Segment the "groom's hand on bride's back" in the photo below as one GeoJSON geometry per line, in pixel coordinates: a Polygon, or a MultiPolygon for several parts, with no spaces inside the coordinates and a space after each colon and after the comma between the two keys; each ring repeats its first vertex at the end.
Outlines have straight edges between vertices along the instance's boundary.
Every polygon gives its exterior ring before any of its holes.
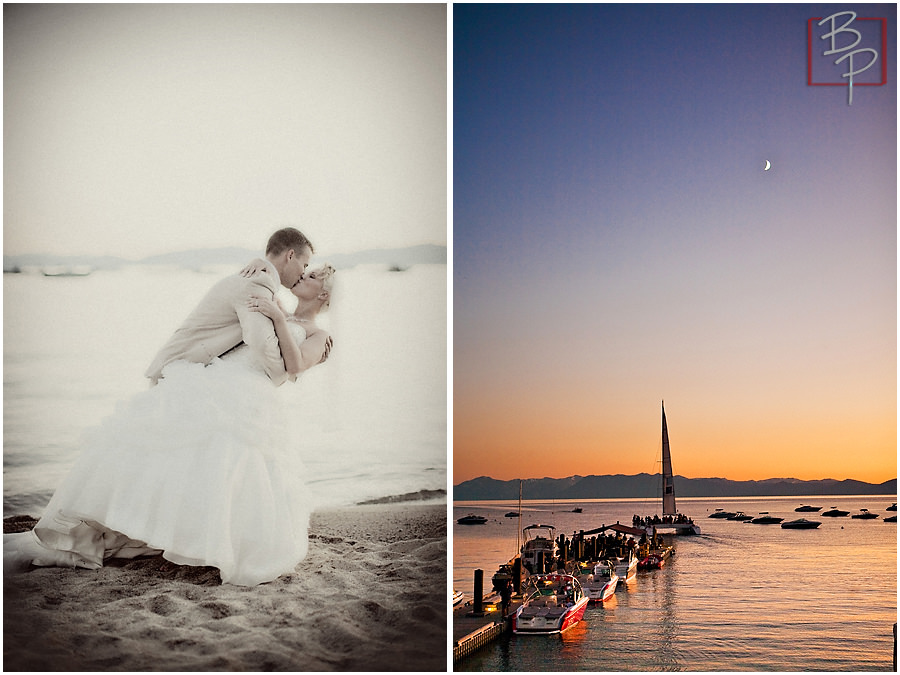
{"type": "Polygon", "coordinates": [[[318,364],[324,363],[327,359],[330,353],[332,346],[332,337],[329,335],[326,339],[323,354],[318,364]]]}

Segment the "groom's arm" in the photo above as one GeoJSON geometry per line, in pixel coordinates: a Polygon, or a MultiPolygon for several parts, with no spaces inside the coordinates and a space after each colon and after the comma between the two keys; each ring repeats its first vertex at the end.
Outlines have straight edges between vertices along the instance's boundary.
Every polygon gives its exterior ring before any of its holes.
{"type": "Polygon", "coordinates": [[[282,384],[289,378],[272,321],[260,313],[249,311],[248,302],[253,294],[274,298],[274,281],[268,274],[259,273],[247,279],[240,297],[235,298],[234,308],[240,322],[244,342],[255,352],[267,375],[277,387],[282,384]]]}

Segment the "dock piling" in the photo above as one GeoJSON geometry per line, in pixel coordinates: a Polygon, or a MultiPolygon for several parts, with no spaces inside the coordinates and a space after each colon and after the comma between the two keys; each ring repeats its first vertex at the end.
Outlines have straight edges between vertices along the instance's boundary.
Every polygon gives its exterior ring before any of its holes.
{"type": "Polygon", "coordinates": [[[478,614],[483,614],[484,610],[483,605],[483,577],[484,573],[482,569],[476,569],[474,572],[474,598],[473,613],[478,614]]]}

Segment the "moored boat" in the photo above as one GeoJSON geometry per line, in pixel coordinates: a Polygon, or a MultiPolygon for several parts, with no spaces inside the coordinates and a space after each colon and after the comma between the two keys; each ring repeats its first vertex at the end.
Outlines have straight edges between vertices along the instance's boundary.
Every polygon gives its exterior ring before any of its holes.
{"type": "Polygon", "coordinates": [[[463,592],[454,589],[452,595],[452,605],[455,606],[459,604],[463,601],[464,597],[463,592]]]}
{"type": "Polygon", "coordinates": [[[506,516],[508,518],[519,517],[520,513],[514,511],[510,511],[505,514],[505,518],[506,516]]]}
{"type": "Polygon", "coordinates": [[[820,511],[822,507],[813,506],[807,505],[802,505],[796,509],[795,507],[795,512],[816,512],[820,511]]]}
{"type": "Polygon", "coordinates": [[[626,584],[635,579],[639,561],[635,549],[630,548],[626,550],[625,555],[606,559],[614,565],[619,582],[626,584]]]}
{"type": "Polygon", "coordinates": [[[479,524],[484,524],[487,522],[487,518],[485,517],[473,514],[468,515],[457,519],[457,523],[466,525],[479,524]]]}
{"type": "Polygon", "coordinates": [[[886,508],[886,510],[891,511],[897,511],[897,503],[895,502],[890,506],[886,508]]]}
{"type": "Polygon", "coordinates": [[[868,509],[862,508],[858,514],[854,514],[850,517],[853,519],[876,519],[880,517],[879,514],[875,514],[868,511],[868,509]]]}
{"type": "Polygon", "coordinates": [[[589,600],[593,602],[601,602],[610,598],[615,592],[619,578],[612,563],[607,560],[590,563],[581,563],[578,569],[579,573],[577,578],[589,600]]]}
{"type": "Polygon", "coordinates": [[[897,515],[892,515],[894,516],[890,516],[883,519],[883,522],[891,522],[896,523],[897,521],[897,515]]]}
{"type": "Polygon", "coordinates": [[[579,622],[582,618],[589,600],[577,578],[569,574],[540,574],[529,577],[523,590],[523,603],[515,612],[512,623],[513,631],[518,634],[548,634],[561,633],[579,622]]]}
{"type": "Polygon", "coordinates": [[[522,565],[532,574],[538,574],[553,568],[553,564],[558,555],[558,545],[555,539],[555,528],[549,525],[533,524],[522,529],[525,540],[521,550],[522,565]]]}
{"type": "Polygon", "coordinates": [[[583,508],[581,507],[576,507],[572,509],[572,513],[581,513],[583,512],[583,508]]]}
{"type": "Polygon", "coordinates": [[[782,522],[784,518],[775,517],[770,515],[766,512],[762,512],[758,517],[753,518],[750,522],[756,524],[778,524],[782,522]]]}
{"type": "Polygon", "coordinates": [[[817,521],[811,521],[804,518],[785,522],[781,524],[781,527],[785,529],[813,529],[818,528],[821,523],[817,521]]]}
{"type": "Polygon", "coordinates": [[[824,517],[843,517],[849,515],[849,511],[845,511],[837,509],[837,507],[832,507],[831,510],[822,513],[821,515],[824,517]]]}
{"type": "Polygon", "coordinates": [[[720,508],[716,508],[714,512],[707,517],[710,518],[714,518],[729,519],[737,514],[734,512],[727,512],[720,508]]]}
{"type": "Polygon", "coordinates": [[[728,518],[728,520],[739,521],[749,521],[753,519],[753,516],[748,515],[741,511],[734,513],[734,516],[728,518]]]}

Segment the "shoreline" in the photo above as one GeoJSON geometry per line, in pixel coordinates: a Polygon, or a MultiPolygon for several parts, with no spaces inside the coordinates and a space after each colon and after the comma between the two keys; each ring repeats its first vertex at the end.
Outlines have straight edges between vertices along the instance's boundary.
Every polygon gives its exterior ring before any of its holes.
{"type": "Polygon", "coordinates": [[[309,553],[292,574],[252,588],[221,584],[216,568],[177,566],[157,556],[127,560],[111,560],[100,570],[38,568],[4,577],[4,669],[9,671],[104,670],[214,671],[379,670],[447,671],[448,658],[446,585],[448,560],[446,504],[404,501],[331,508],[311,515],[309,553]]]}

